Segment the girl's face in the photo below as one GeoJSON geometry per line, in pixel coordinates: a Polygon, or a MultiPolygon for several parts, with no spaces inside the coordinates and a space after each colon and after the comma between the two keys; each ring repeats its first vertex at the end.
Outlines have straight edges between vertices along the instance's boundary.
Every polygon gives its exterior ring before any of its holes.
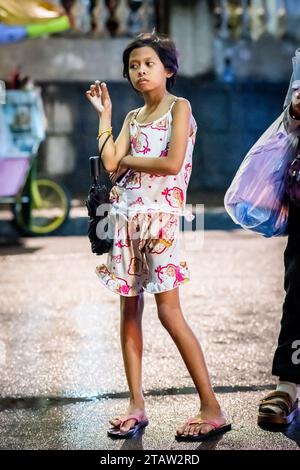
{"type": "Polygon", "coordinates": [[[136,48],[130,53],[129,60],[129,77],[134,88],[143,93],[157,88],[166,87],[166,79],[172,76],[173,73],[166,70],[158,55],[152,48],[147,46],[147,47],[136,48]]]}

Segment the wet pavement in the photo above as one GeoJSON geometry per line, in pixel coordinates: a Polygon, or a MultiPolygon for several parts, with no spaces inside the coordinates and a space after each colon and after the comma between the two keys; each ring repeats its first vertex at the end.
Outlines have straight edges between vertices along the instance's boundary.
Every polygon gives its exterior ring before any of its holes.
{"type": "Polygon", "coordinates": [[[128,396],[119,343],[119,297],[101,286],[94,272],[96,265],[105,261],[105,255],[98,257],[90,253],[87,237],[53,237],[20,239],[18,243],[5,243],[0,246],[0,371],[1,375],[0,422],[0,449],[282,449],[298,449],[300,442],[300,416],[289,428],[274,432],[259,429],[256,424],[257,404],[260,398],[274,386],[275,380],[270,373],[272,358],[277,338],[283,298],[283,255],[286,239],[268,239],[239,230],[229,231],[212,231],[204,232],[186,232],[182,241],[182,258],[188,262],[192,280],[180,288],[182,307],[186,317],[203,346],[214,387],[223,406],[233,421],[233,431],[205,443],[182,443],[174,440],[174,430],[198,409],[197,397],[191,380],[174,345],[157,318],[154,297],[145,293],[144,326],[144,385],[150,424],[141,436],[129,441],[112,441],[106,435],[108,419],[125,411],[128,396]]]}

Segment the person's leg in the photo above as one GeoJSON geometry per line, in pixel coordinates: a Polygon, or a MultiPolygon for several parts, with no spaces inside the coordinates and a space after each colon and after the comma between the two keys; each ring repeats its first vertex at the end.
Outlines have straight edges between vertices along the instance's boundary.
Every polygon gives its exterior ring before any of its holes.
{"type": "Polygon", "coordinates": [[[286,293],[285,299],[283,305],[280,333],[278,339],[278,344],[273,361],[272,374],[279,377],[283,380],[296,383],[300,383],[300,365],[294,356],[295,351],[300,345],[300,254],[300,238],[298,242],[290,235],[284,256],[285,266],[285,278],[284,285],[286,293]]]}
{"type": "MultiPolygon", "coordinates": [[[[130,394],[130,401],[129,406],[124,416],[131,414],[143,415],[145,413],[143,392],[142,385],[142,359],[143,347],[142,324],[142,317],[144,305],[144,295],[142,293],[136,296],[130,297],[120,296],[120,311],[121,315],[120,326],[120,334],[124,366],[130,394]]],[[[135,425],[135,420],[128,420],[120,431],[126,431],[135,425]]],[[[118,426],[121,420],[115,419],[110,421],[114,426],[118,426]]]]}
{"type": "MultiPolygon", "coordinates": [[[[184,318],[181,309],[179,297],[179,287],[172,290],[156,294],[155,295],[159,319],[174,341],[184,361],[198,392],[200,400],[200,409],[196,417],[207,420],[213,421],[219,425],[225,424],[226,420],[214,393],[210,380],[203,353],[199,342],[184,318]]],[[[208,424],[196,425],[198,424],[190,425],[187,424],[177,429],[177,435],[188,435],[203,434],[207,433],[214,428],[208,424]]]]}
{"type": "Polygon", "coordinates": [[[300,384],[300,364],[296,356],[297,343],[299,349],[300,343],[300,318],[299,314],[300,296],[300,208],[291,204],[289,216],[289,234],[287,246],[284,255],[285,276],[284,281],[284,287],[286,293],[282,311],[281,326],[277,347],[274,356],[272,370],[272,375],[277,376],[279,380],[275,391],[263,398],[260,404],[258,420],[261,424],[270,419],[266,414],[277,415],[283,419],[279,419],[276,415],[272,418],[280,424],[280,420],[285,421],[288,416],[289,412],[283,403],[285,402],[290,409],[291,415],[288,421],[296,415],[291,408],[296,401],[297,395],[297,384],[300,384]],[[275,394],[280,391],[279,395],[275,394]]]}

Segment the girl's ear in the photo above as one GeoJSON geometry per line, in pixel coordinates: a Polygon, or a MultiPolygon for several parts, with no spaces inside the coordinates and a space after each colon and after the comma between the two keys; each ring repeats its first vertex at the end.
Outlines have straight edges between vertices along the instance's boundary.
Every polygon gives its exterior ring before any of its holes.
{"type": "Polygon", "coordinates": [[[167,69],[166,70],[166,76],[167,78],[171,78],[174,74],[175,73],[167,69]]]}

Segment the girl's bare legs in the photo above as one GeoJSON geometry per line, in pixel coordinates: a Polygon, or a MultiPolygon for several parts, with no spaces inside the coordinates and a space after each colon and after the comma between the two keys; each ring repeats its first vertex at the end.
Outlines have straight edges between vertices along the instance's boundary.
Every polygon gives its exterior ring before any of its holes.
{"type": "MultiPolygon", "coordinates": [[[[210,380],[203,353],[200,344],[184,318],[181,309],[179,297],[179,288],[160,293],[155,295],[159,319],[174,341],[184,361],[198,392],[200,400],[200,409],[196,416],[205,419],[209,419],[221,425],[225,423],[226,420],[214,393],[210,380]]],[[[212,430],[213,426],[206,424],[200,425],[185,425],[177,429],[177,434],[193,434],[206,433],[212,430]]]]}
{"type": "MultiPolygon", "coordinates": [[[[144,300],[143,293],[137,296],[131,297],[120,296],[120,311],[121,315],[120,326],[120,333],[124,366],[130,393],[130,401],[129,406],[124,416],[131,414],[144,415],[144,400],[142,386],[142,357],[143,347],[142,324],[142,317],[144,305],[144,300]]],[[[126,431],[133,427],[136,422],[134,420],[130,420],[125,423],[121,430],[126,431]]],[[[114,426],[118,426],[120,422],[117,418],[110,421],[114,426]]]]}

